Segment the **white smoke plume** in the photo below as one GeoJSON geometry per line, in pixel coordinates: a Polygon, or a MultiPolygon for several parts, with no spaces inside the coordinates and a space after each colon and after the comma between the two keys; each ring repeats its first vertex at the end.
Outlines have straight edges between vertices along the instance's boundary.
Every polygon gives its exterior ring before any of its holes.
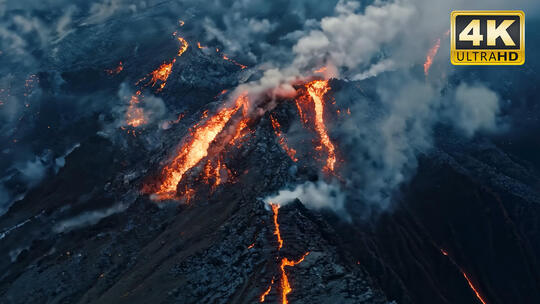
{"type": "Polygon", "coordinates": [[[337,185],[327,183],[322,181],[316,182],[308,182],[298,185],[293,189],[284,189],[279,191],[276,195],[265,198],[264,201],[269,204],[277,204],[281,206],[285,205],[297,199],[299,199],[307,208],[319,210],[320,209],[329,209],[336,212],[342,212],[344,207],[345,197],[344,195],[337,185]]]}
{"type": "Polygon", "coordinates": [[[490,131],[495,131],[497,128],[497,115],[500,110],[499,98],[496,93],[482,85],[470,86],[466,83],[462,83],[457,88],[455,94],[455,100],[456,106],[451,110],[454,112],[449,114],[455,122],[457,127],[461,129],[467,136],[472,136],[477,130],[490,131]]]}
{"type": "Polygon", "coordinates": [[[108,208],[104,209],[85,212],[71,218],[62,221],[57,224],[53,227],[53,231],[57,233],[67,232],[71,230],[93,225],[97,223],[102,219],[117,213],[123,212],[129,205],[120,203],[108,208]]]}

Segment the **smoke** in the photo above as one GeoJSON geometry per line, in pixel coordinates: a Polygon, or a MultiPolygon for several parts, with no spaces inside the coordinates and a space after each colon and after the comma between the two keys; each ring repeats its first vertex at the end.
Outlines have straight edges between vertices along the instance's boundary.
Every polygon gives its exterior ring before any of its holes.
{"type": "Polygon", "coordinates": [[[118,89],[117,100],[119,103],[114,107],[114,113],[115,121],[105,127],[106,131],[105,133],[113,134],[117,131],[119,127],[124,127],[128,126],[126,116],[131,106],[141,109],[144,117],[144,125],[153,125],[161,123],[163,119],[172,117],[166,117],[167,111],[165,104],[161,98],[155,96],[151,93],[144,92],[137,97],[138,102],[134,105],[131,98],[137,94],[132,89],[130,85],[126,83],[122,83],[118,89]]]}
{"type": "Polygon", "coordinates": [[[40,183],[48,176],[56,174],[65,164],[65,158],[80,146],[77,144],[70,148],[63,154],[55,158],[53,151],[47,149],[38,155],[33,155],[26,159],[15,162],[7,171],[7,174],[2,178],[0,178],[0,215],[7,211],[13,202],[23,199],[28,191],[36,186],[40,183]]]}
{"type": "Polygon", "coordinates": [[[55,163],[54,169],[55,173],[59,173],[57,172],[61,169],[60,168],[64,167],[66,162],[65,158],[70,154],[76,149],[80,147],[80,143],[76,143],[74,146],[69,149],[62,155],[56,158],[55,157],[54,165],[55,163]]]}
{"type": "Polygon", "coordinates": [[[97,223],[102,219],[112,215],[118,213],[122,212],[127,209],[128,205],[120,203],[112,206],[112,207],[104,209],[85,212],[71,218],[62,221],[55,225],[52,229],[55,233],[67,232],[71,230],[93,225],[97,223]]]}
{"type": "Polygon", "coordinates": [[[367,70],[360,73],[352,77],[351,80],[362,80],[376,76],[383,72],[394,70],[396,68],[396,64],[393,60],[389,59],[384,59],[370,66],[367,70]]]}
{"type": "Polygon", "coordinates": [[[477,130],[490,131],[495,131],[497,128],[497,115],[500,110],[499,99],[496,93],[482,85],[471,86],[462,82],[457,88],[455,94],[455,100],[456,106],[452,108],[449,115],[454,121],[457,127],[461,129],[467,136],[472,136],[477,130]]]}
{"type": "Polygon", "coordinates": [[[365,66],[374,55],[379,52],[381,46],[394,40],[403,27],[409,24],[414,13],[414,9],[411,4],[400,1],[379,5],[377,4],[366,7],[363,13],[356,13],[360,6],[359,2],[350,2],[340,1],[336,8],[337,15],[333,17],[326,17],[321,20],[320,29],[311,31],[309,35],[300,39],[293,49],[296,54],[295,64],[300,67],[311,67],[318,62],[328,61],[340,67],[355,69],[361,66],[365,66]]]}
{"type": "Polygon", "coordinates": [[[293,189],[288,189],[280,190],[277,195],[271,196],[264,199],[264,203],[272,203],[282,206],[298,199],[308,208],[317,210],[324,209],[329,209],[336,212],[343,212],[345,197],[344,195],[337,185],[333,184],[329,184],[322,181],[316,182],[308,182],[298,185],[293,189]]]}
{"type": "Polygon", "coordinates": [[[42,156],[36,156],[34,159],[20,165],[16,165],[17,170],[22,173],[23,178],[27,181],[29,187],[32,187],[42,180],[45,175],[48,163],[50,163],[50,153],[46,153],[42,156]]]}

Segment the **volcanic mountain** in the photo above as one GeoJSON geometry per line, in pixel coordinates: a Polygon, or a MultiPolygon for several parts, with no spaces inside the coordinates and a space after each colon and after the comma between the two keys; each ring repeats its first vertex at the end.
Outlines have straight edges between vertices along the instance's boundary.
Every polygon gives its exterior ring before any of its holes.
{"type": "MultiPolygon", "coordinates": [[[[60,70],[62,85],[55,85],[58,74],[46,68],[37,73],[43,101],[40,125],[65,119],[57,111],[65,100],[93,92],[94,96],[124,95],[126,103],[114,113],[95,112],[77,121],[77,133],[71,121],[53,130],[44,129],[31,140],[52,142],[55,147],[66,146],[69,140],[78,142],[37,186],[19,191],[25,194],[0,217],[0,303],[437,303],[540,303],[540,218],[539,175],[534,157],[516,154],[506,143],[509,137],[466,137],[446,125],[435,127],[433,149],[420,153],[414,174],[394,192],[389,207],[377,208],[347,192],[357,204],[346,203],[341,211],[317,207],[307,198],[293,198],[278,207],[266,198],[301,184],[329,181],[345,186],[347,182],[340,172],[358,151],[348,150],[338,130],[338,122],[351,112],[342,96],[353,96],[376,109],[380,102],[372,79],[349,81],[312,75],[290,85],[296,92],[289,96],[267,96],[254,107],[251,96],[234,90],[240,84],[259,78],[261,74],[218,50],[210,52],[191,38],[176,33],[172,40],[154,38],[153,47],[141,46],[134,55],[118,56],[119,50],[89,62],[64,62],[60,70]],[[159,98],[166,104],[169,119],[155,118],[160,108],[152,103],[159,98]],[[130,92],[117,95],[117,88],[129,82],[130,92]],[[162,51],[162,57],[155,57],[157,45],[162,51]],[[56,98],[61,91],[64,100],[56,98]]],[[[80,35],[107,37],[110,28],[90,26],[80,29],[80,35]]],[[[450,77],[443,89],[451,88],[456,80],[450,77]]],[[[17,174],[8,181],[17,189],[17,174]]],[[[62,43],[77,44],[73,35],[62,43]]],[[[523,135],[521,142],[528,143],[533,135],[523,135]]]]}

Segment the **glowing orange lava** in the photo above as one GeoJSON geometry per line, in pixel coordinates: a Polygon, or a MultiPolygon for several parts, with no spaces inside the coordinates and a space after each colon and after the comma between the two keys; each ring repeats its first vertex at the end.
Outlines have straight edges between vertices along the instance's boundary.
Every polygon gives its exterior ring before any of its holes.
{"type": "Polygon", "coordinates": [[[295,158],[296,150],[288,147],[285,137],[282,133],[281,131],[281,127],[278,121],[271,115],[270,116],[271,122],[274,129],[274,131],[279,140],[279,142],[284,151],[286,152],[291,159],[295,162],[299,159],[295,158]]]}
{"type": "Polygon", "coordinates": [[[244,132],[248,126],[249,119],[248,117],[244,117],[238,124],[236,127],[236,131],[234,135],[231,139],[230,142],[232,145],[236,145],[239,141],[241,139],[246,135],[246,132],[244,132]]]}
{"type": "Polygon", "coordinates": [[[181,37],[177,37],[178,41],[182,44],[181,45],[178,52],[177,56],[181,56],[187,49],[189,45],[187,41],[183,38],[181,37]]]}
{"type": "Polygon", "coordinates": [[[289,260],[286,258],[282,258],[280,267],[281,271],[281,276],[282,298],[282,304],[286,304],[288,303],[287,296],[292,290],[287,275],[285,271],[285,266],[294,266],[302,262],[309,253],[310,252],[306,252],[298,261],[289,260]]]}
{"type": "MultiPolygon", "coordinates": [[[[281,290],[282,304],[288,304],[287,296],[292,290],[285,268],[287,266],[292,267],[302,262],[309,253],[310,252],[306,252],[298,261],[290,260],[287,257],[281,258],[280,267],[281,276],[280,281],[281,290]]],[[[282,248],[283,244],[283,240],[281,238],[280,230],[278,222],[278,217],[279,205],[270,203],[273,213],[273,219],[275,228],[274,235],[276,235],[278,242],[278,251],[282,248]]],[[[269,286],[261,296],[260,298],[260,302],[264,302],[265,298],[269,293],[274,283],[274,277],[269,286]]]]}
{"type": "MultiPolygon", "coordinates": [[[[148,83],[153,87],[160,81],[159,87],[157,91],[161,91],[165,86],[168,78],[172,72],[172,68],[175,62],[176,62],[176,58],[173,58],[170,62],[166,62],[162,64],[155,70],[150,73],[151,78],[148,83]]],[[[181,44],[177,56],[181,56],[187,49],[189,45],[185,39],[181,37],[176,37],[181,44]]],[[[139,81],[143,81],[146,77],[139,81]]]]}
{"type": "MultiPolygon", "coordinates": [[[[213,191],[215,190],[217,186],[221,184],[223,180],[221,176],[222,164],[221,160],[219,157],[215,166],[213,166],[212,162],[213,161],[209,159],[206,164],[203,171],[203,175],[202,177],[206,184],[211,184],[211,190],[213,191]]],[[[227,169],[224,164],[223,165],[224,169],[227,169]]]]}
{"type": "Polygon", "coordinates": [[[279,205],[270,203],[273,213],[273,219],[275,228],[274,233],[274,235],[276,235],[278,242],[278,250],[282,248],[283,244],[283,241],[281,237],[278,220],[278,214],[280,206],[279,205]]]}
{"type": "Polygon", "coordinates": [[[440,47],[441,40],[439,37],[435,42],[434,44],[429,50],[426,56],[426,59],[424,63],[424,72],[427,77],[429,70],[433,62],[433,60],[437,53],[440,47]]]}
{"type": "Polygon", "coordinates": [[[170,164],[163,169],[162,174],[163,181],[159,186],[159,190],[155,193],[158,199],[170,199],[176,197],[176,189],[178,184],[182,179],[185,173],[199,163],[202,159],[208,155],[208,149],[210,145],[225,126],[230,119],[246,101],[247,97],[243,95],[236,99],[235,106],[224,108],[214,115],[201,125],[197,125],[191,133],[191,138],[186,141],[170,164]]]}
{"type": "Polygon", "coordinates": [[[265,291],[260,297],[260,301],[261,303],[265,301],[265,297],[270,293],[272,286],[274,283],[274,278],[272,278],[271,282],[267,289],[265,291]]]}
{"type": "Polygon", "coordinates": [[[172,62],[168,63],[164,63],[159,67],[155,70],[151,72],[151,78],[150,82],[153,88],[153,85],[154,87],[159,80],[161,83],[159,87],[158,91],[162,90],[165,86],[168,78],[172,70],[172,67],[175,61],[174,59],[172,62]]]}
{"type": "Polygon", "coordinates": [[[454,261],[452,257],[450,257],[448,253],[444,249],[440,249],[441,253],[449,258],[452,263],[458,268],[467,282],[469,286],[474,293],[478,300],[483,304],[487,304],[487,303],[483,298],[478,290],[474,285],[466,272],[454,261]]]}
{"type": "Polygon", "coordinates": [[[321,145],[325,147],[327,151],[328,155],[325,168],[329,171],[334,171],[336,161],[335,148],[333,144],[328,135],[324,119],[324,105],[323,96],[330,88],[327,80],[316,80],[311,82],[306,85],[307,91],[313,101],[314,105],[315,115],[315,129],[320,137],[321,145]]]}
{"type": "Polygon", "coordinates": [[[206,46],[202,46],[199,41],[198,43],[197,41],[197,47],[200,49],[206,49],[207,47],[206,46]]]}

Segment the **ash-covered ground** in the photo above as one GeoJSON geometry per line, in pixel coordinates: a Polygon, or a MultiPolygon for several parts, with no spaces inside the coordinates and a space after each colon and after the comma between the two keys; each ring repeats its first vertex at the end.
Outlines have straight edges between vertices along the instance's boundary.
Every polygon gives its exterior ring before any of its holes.
{"type": "MultiPolygon", "coordinates": [[[[540,159],[538,91],[538,38],[527,35],[527,64],[519,67],[453,67],[448,63],[447,20],[451,9],[498,8],[505,3],[481,3],[421,1],[273,1],[147,1],[133,2],[109,0],[91,3],[51,1],[40,4],[24,1],[0,1],[0,118],[1,124],[0,195],[0,303],[540,303],[540,159]]],[[[540,27],[537,4],[522,0],[529,34],[540,27]]]]}

